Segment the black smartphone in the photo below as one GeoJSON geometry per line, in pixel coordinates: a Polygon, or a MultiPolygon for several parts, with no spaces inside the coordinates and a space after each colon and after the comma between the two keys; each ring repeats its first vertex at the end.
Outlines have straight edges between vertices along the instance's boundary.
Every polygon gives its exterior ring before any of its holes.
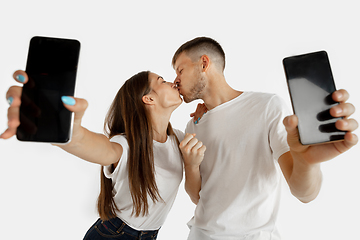
{"type": "Polygon", "coordinates": [[[332,99],[332,94],[336,89],[327,52],[325,51],[320,51],[289,57],[282,59],[294,113],[299,119],[298,127],[300,142],[304,145],[308,145],[343,140],[345,132],[336,129],[335,123],[339,118],[335,118],[330,115],[329,109],[338,103],[332,99]]]}
{"type": "Polygon", "coordinates": [[[17,130],[17,139],[24,141],[44,142],[61,144],[69,142],[71,138],[72,128],[72,113],[65,108],[61,100],[62,96],[74,96],[76,78],[80,49],[80,44],[79,40],[35,36],[30,41],[26,67],[26,72],[29,78],[28,82],[23,86],[20,110],[20,124],[17,130]]]}

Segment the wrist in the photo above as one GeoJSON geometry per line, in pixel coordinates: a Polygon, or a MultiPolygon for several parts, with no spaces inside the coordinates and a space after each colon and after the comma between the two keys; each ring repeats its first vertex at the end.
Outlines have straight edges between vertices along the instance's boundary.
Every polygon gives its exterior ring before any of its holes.
{"type": "Polygon", "coordinates": [[[305,159],[307,158],[302,157],[301,154],[292,153],[293,163],[293,174],[296,175],[316,175],[319,173],[321,173],[321,168],[320,163],[314,162],[310,162],[305,159]]]}
{"type": "Polygon", "coordinates": [[[75,132],[73,129],[71,140],[66,144],[58,146],[64,150],[74,148],[79,148],[82,144],[85,137],[86,131],[88,129],[86,129],[81,126],[79,128],[78,126],[75,132]]]}
{"type": "Polygon", "coordinates": [[[189,164],[185,164],[184,166],[185,170],[185,172],[199,172],[200,170],[200,165],[189,164]]]}
{"type": "Polygon", "coordinates": [[[294,162],[294,164],[296,164],[304,168],[310,168],[314,165],[316,165],[316,164],[309,162],[306,158],[303,153],[301,153],[294,151],[290,150],[291,155],[294,162]]]}

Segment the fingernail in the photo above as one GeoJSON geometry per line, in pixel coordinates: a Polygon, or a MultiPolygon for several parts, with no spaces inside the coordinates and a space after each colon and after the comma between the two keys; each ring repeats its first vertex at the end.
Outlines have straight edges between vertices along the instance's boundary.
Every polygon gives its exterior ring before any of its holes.
{"type": "Polygon", "coordinates": [[[200,121],[201,118],[199,117],[197,121],[200,121]]]}
{"type": "Polygon", "coordinates": [[[337,92],[338,98],[342,98],[343,96],[343,94],[339,91],[337,92]]]}
{"type": "Polygon", "coordinates": [[[336,114],[338,114],[342,113],[342,108],[340,107],[335,107],[335,109],[334,109],[336,114]]]}
{"type": "Polygon", "coordinates": [[[349,125],[348,122],[343,120],[343,126],[345,127],[349,125]]]}
{"type": "Polygon", "coordinates": [[[72,106],[75,105],[76,102],[75,99],[74,99],[70,97],[64,96],[62,96],[61,99],[64,104],[72,106]]]}
{"type": "Polygon", "coordinates": [[[11,105],[13,101],[13,97],[9,97],[7,100],[8,104],[11,105]]]}
{"type": "Polygon", "coordinates": [[[22,75],[17,75],[16,78],[17,80],[23,83],[25,82],[25,77],[22,75]]]}
{"type": "Polygon", "coordinates": [[[195,124],[199,123],[197,122],[199,121],[195,121],[195,124]]]}

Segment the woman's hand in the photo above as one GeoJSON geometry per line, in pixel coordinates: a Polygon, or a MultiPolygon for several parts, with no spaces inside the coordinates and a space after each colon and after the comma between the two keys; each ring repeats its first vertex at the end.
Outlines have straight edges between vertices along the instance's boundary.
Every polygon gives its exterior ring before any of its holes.
{"type": "MultiPolygon", "coordinates": [[[[64,105],[69,111],[74,112],[74,120],[72,133],[72,137],[70,143],[67,143],[72,145],[77,143],[77,142],[81,141],[84,136],[84,129],[81,125],[82,118],[88,106],[88,102],[84,99],[67,96],[63,96],[62,99],[64,105]]],[[[55,145],[57,144],[52,144],[55,145]]]]}
{"type": "MultiPolygon", "coordinates": [[[[8,113],[7,118],[8,116],[8,127],[5,131],[5,132],[0,135],[0,138],[6,139],[10,138],[16,134],[17,128],[20,124],[19,114],[20,110],[21,101],[22,87],[20,86],[11,86],[8,90],[6,94],[6,98],[9,104],[8,113]]],[[[19,71],[14,72],[13,77],[17,82],[24,84],[28,82],[28,78],[27,74],[23,71],[21,70],[17,70],[19,71]]],[[[35,111],[36,111],[36,106],[31,106],[35,111]]]]}
{"type": "Polygon", "coordinates": [[[204,157],[205,149],[206,151],[206,146],[202,144],[203,143],[196,138],[195,139],[195,134],[191,134],[187,133],[182,141],[179,146],[183,156],[185,168],[188,167],[194,167],[198,168],[200,165],[204,157]]]}
{"type": "MultiPolygon", "coordinates": [[[[9,103],[8,114],[8,127],[3,134],[0,135],[0,138],[6,139],[10,138],[16,134],[17,129],[20,124],[20,110],[22,90],[22,86],[13,86],[8,89],[6,96],[9,103]]],[[[74,120],[72,136],[72,142],[77,142],[75,141],[82,138],[83,130],[81,127],[81,120],[88,105],[87,101],[84,99],[63,96],[62,99],[66,108],[70,111],[74,112],[74,120]]],[[[25,71],[19,70],[13,73],[13,78],[18,82],[24,84],[28,82],[28,76],[25,71]]],[[[33,115],[39,114],[39,109],[32,101],[27,102],[25,98],[23,104],[27,104],[31,111],[33,115]]],[[[32,121],[26,121],[26,117],[21,121],[29,128],[35,128],[31,122],[32,121]]]]}
{"type": "Polygon", "coordinates": [[[196,125],[200,120],[201,118],[207,111],[208,110],[204,103],[199,103],[197,106],[197,108],[195,112],[190,114],[190,117],[193,117],[193,120],[196,125]]]}

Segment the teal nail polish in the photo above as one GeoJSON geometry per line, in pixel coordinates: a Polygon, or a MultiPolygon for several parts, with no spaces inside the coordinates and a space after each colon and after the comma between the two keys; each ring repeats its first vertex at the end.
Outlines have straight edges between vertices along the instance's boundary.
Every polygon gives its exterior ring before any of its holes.
{"type": "Polygon", "coordinates": [[[195,121],[195,124],[199,123],[197,122],[199,121],[195,121]]]}
{"type": "Polygon", "coordinates": [[[22,75],[17,75],[16,78],[17,80],[23,83],[25,82],[25,77],[22,75]]]}
{"type": "Polygon", "coordinates": [[[198,120],[199,122],[201,118],[199,116],[198,120]]]}
{"type": "Polygon", "coordinates": [[[75,105],[76,102],[75,99],[74,99],[70,97],[64,96],[62,96],[61,99],[64,104],[72,106],[75,105]]]}
{"type": "Polygon", "coordinates": [[[9,97],[7,100],[8,104],[11,105],[13,101],[13,97],[9,97]]]}

